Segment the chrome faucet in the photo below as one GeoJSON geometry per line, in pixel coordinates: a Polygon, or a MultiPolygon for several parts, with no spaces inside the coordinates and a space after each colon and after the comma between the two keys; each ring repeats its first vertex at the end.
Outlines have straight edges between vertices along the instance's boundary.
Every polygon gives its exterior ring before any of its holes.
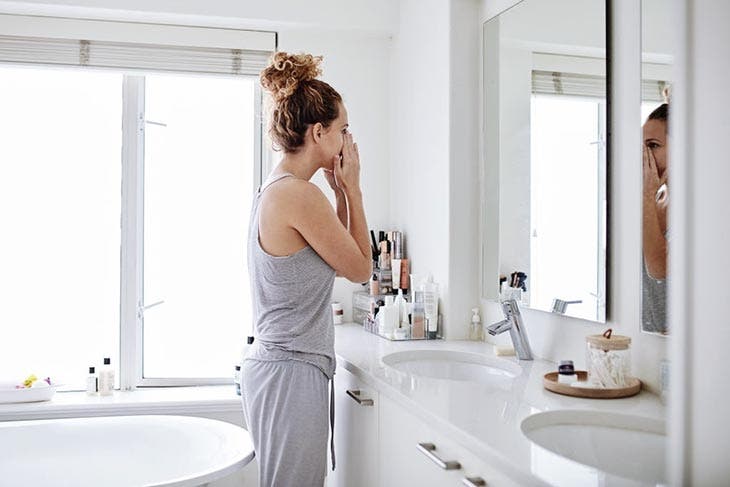
{"type": "Polygon", "coordinates": [[[533,358],[525,327],[516,300],[512,299],[508,299],[501,302],[502,307],[505,319],[492,325],[487,328],[488,333],[493,336],[509,331],[517,355],[520,360],[532,360],[533,358]]]}

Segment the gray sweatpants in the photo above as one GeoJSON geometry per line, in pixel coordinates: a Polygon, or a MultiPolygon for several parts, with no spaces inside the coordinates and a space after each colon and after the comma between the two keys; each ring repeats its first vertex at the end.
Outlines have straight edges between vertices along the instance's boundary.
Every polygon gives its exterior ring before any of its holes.
{"type": "Polygon", "coordinates": [[[259,487],[323,487],[327,465],[327,442],[329,430],[328,415],[328,379],[318,367],[301,361],[267,361],[245,360],[242,369],[242,395],[243,409],[247,427],[252,439],[259,470],[259,487]]]}

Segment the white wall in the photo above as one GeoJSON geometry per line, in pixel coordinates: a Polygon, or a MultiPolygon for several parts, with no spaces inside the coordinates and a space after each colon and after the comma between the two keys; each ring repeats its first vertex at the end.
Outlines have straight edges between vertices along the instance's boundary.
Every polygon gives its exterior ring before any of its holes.
{"type": "Polygon", "coordinates": [[[670,225],[677,230],[670,257],[670,272],[677,277],[675,286],[670,288],[670,329],[679,332],[672,335],[670,421],[671,445],[670,469],[672,485],[727,485],[730,474],[727,453],[730,449],[730,417],[726,412],[730,399],[730,384],[726,373],[730,343],[730,329],[726,310],[730,295],[727,277],[730,273],[730,255],[727,250],[730,239],[730,219],[727,215],[730,199],[727,184],[730,178],[726,141],[730,140],[730,93],[727,88],[730,75],[730,3],[722,0],[677,0],[670,2],[680,46],[671,109],[677,133],[673,134],[677,141],[671,153],[674,209],[670,216],[670,225]]]}
{"type": "Polygon", "coordinates": [[[390,175],[391,181],[391,219],[394,227],[405,231],[407,255],[410,259],[412,272],[419,274],[431,272],[441,287],[442,297],[448,293],[449,285],[449,136],[450,132],[449,83],[449,3],[439,0],[404,0],[400,2],[399,22],[393,39],[392,54],[392,109],[390,113],[392,138],[390,175]]]}
{"type": "Polygon", "coordinates": [[[479,155],[478,151],[479,101],[479,43],[478,4],[477,0],[429,1],[402,0],[400,4],[399,23],[393,41],[392,73],[393,79],[391,194],[391,218],[394,226],[404,230],[407,238],[407,253],[412,262],[412,271],[417,274],[432,274],[440,286],[440,311],[444,319],[443,336],[452,339],[466,338],[471,308],[478,305],[479,274],[478,207],[479,155]]]}
{"type": "Polygon", "coordinates": [[[478,266],[480,261],[479,222],[479,181],[481,156],[479,150],[480,84],[481,26],[476,20],[479,15],[479,4],[473,0],[451,0],[449,83],[450,114],[449,207],[449,290],[446,312],[444,316],[446,338],[467,338],[472,308],[479,306],[479,277],[478,266]]]}

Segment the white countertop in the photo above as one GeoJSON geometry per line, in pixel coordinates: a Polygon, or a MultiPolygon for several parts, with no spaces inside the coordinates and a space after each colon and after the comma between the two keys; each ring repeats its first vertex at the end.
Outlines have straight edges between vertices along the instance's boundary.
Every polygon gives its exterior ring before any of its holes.
{"type": "Polygon", "coordinates": [[[573,409],[615,412],[659,419],[665,419],[665,407],[656,395],[643,391],[635,397],[606,400],[577,398],[555,394],[544,389],[542,384],[544,373],[558,370],[556,364],[545,360],[519,361],[514,357],[497,357],[518,364],[523,373],[513,380],[491,385],[410,376],[385,365],[381,358],[388,353],[407,350],[450,350],[481,353],[494,358],[493,345],[482,342],[434,340],[410,341],[390,341],[367,332],[359,324],[336,325],[335,343],[338,365],[392,400],[400,404],[486,462],[501,470],[523,485],[628,485],[635,486],[643,484],[609,474],[562,457],[530,442],[522,433],[520,425],[524,418],[540,411],[573,409]]]}

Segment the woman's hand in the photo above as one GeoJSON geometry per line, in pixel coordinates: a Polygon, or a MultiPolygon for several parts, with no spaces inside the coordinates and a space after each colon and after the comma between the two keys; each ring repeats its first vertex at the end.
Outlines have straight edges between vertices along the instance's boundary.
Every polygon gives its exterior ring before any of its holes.
{"type": "Polygon", "coordinates": [[[667,208],[666,187],[668,177],[667,170],[661,178],[658,174],[658,169],[654,155],[650,148],[644,146],[643,155],[643,184],[644,202],[645,212],[649,205],[654,205],[656,216],[662,236],[666,234],[667,226],[667,208]],[[657,193],[663,185],[665,189],[661,195],[657,193]]]}
{"type": "Polygon", "coordinates": [[[342,188],[338,184],[333,170],[323,169],[324,175],[331,189],[338,195],[342,193],[342,188]]]}
{"type": "Polygon", "coordinates": [[[659,176],[656,160],[653,153],[650,148],[643,146],[642,162],[643,174],[643,196],[645,202],[651,201],[654,204],[656,204],[656,195],[659,188],[663,183],[659,176]]]}
{"type": "Polygon", "coordinates": [[[336,183],[340,187],[346,192],[359,190],[360,186],[360,167],[359,154],[357,144],[353,142],[352,134],[348,133],[344,135],[344,143],[340,159],[335,155],[334,168],[334,172],[336,183]]]}

